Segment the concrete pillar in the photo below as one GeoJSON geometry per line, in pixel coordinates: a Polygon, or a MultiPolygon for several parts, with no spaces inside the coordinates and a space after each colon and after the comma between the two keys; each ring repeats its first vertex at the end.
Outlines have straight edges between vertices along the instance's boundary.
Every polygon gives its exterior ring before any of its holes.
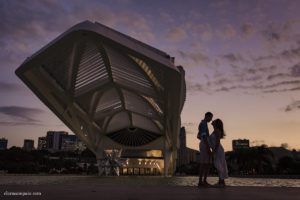
{"type": "Polygon", "coordinates": [[[97,158],[98,173],[98,176],[102,176],[104,174],[105,168],[105,160],[103,159],[99,159],[97,158]]]}
{"type": "Polygon", "coordinates": [[[165,177],[170,175],[169,169],[172,155],[172,153],[169,149],[165,149],[164,152],[164,175],[165,177]]]}
{"type": "Polygon", "coordinates": [[[98,176],[103,176],[105,173],[105,164],[106,166],[105,153],[103,147],[103,135],[101,134],[95,134],[94,146],[95,152],[94,152],[96,156],[98,169],[98,176]]]}
{"type": "Polygon", "coordinates": [[[98,170],[98,176],[100,176],[104,175],[106,162],[104,154],[104,149],[99,149],[101,148],[97,149],[96,155],[98,170]]]}

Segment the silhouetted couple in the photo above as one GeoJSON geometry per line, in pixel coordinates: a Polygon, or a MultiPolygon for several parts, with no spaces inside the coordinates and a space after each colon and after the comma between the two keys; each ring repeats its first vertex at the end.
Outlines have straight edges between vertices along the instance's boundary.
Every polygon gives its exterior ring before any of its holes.
{"type": "Polygon", "coordinates": [[[200,151],[200,159],[199,180],[198,187],[206,187],[210,185],[207,181],[207,176],[209,172],[211,164],[213,163],[218,172],[219,182],[214,186],[224,187],[225,183],[224,179],[228,177],[228,171],[225,156],[224,150],[222,146],[220,141],[225,135],[223,126],[223,122],[219,119],[214,120],[212,121],[213,115],[211,112],[207,112],[204,119],[200,123],[198,128],[199,130],[197,138],[201,140],[199,145],[200,151]],[[207,123],[211,121],[213,126],[214,130],[210,136],[209,131],[207,123]]]}

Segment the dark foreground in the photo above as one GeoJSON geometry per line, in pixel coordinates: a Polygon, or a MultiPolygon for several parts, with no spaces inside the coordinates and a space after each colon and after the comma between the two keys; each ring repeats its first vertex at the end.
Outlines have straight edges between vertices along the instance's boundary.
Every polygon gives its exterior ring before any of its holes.
{"type": "Polygon", "coordinates": [[[62,199],[63,200],[88,199],[89,200],[94,199],[105,200],[103,199],[114,200],[156,200],[160,199],[171,200],[203,199],[242,200],[278,199],[278,200],[289,199],[300,199],[300,188],[270,187],[237,187],[233,186],[225,188],[206,188],[198,189],[197,187],[187,186],[135,186],[131,185],[125,186],[85,185],[49,185],[45,184],[43,185],[0,185],[0,199],[19,199],[58,200],[62,199]],[[25,194],[33,193],[29,196],[24,196],[20,195],[16,196],[12,196],[13,192],[19,192],[25,194]],[[36,191],[35,195],[32,194],[36,191]]]}

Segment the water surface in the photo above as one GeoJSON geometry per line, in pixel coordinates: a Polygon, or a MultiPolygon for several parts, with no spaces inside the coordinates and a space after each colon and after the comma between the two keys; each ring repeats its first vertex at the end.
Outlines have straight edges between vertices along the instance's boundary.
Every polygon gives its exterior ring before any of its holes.
{"type": "MultiPolygon", "coordinates": [[[[11,185],[15,184],[24,185],[56,184],[78,184],[101,185],[157,185],[184,186],[196,186],[198,182],[198,177],[194,176],[183,176],[165,177],[155,176],[151,177],[135,176],[107,177],[72,175],[50,175],[52,176],[44,175],[0,175],[0,185],[11,185]]],[[[229,186],[258,186],[265,187],[263,186],[272,187],[300,187],[300,179],[286,179],[264,178],[241,178],[231,177],[226,180],[226,184],[229,186]]],[[[218,179],[217,177],[208,177],[208,182],[212,184],[217,183],[218,179]]]]}

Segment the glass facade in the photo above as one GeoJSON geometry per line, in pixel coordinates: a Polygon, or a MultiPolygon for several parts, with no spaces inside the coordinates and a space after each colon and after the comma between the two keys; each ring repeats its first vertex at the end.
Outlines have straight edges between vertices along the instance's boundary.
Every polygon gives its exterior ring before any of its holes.
{"type": "Polygon", "coordinates": [[[0,150],[6,150],[7,148],[7,146],[8,140],[4,138],[1,138],[0,141],[0,150]]]}
{"type": "Polygon", "coordinates": [[[120,175],[140,175],[138,176],[143,175],[151,175],[149,176],[153,175],[153,176],[157,175],[161,175],[160,171],[156,168],[120,168],[120,175]]]}
{"type": "Polygon", "coordinates": [[[249,140],[245,139],[241,140],[233,140],[232,143],[232,149],[235,151],[239,149],[242,149],[249,148],[249,140]]]}
{"type": "Polygon", "coordinates": [[[163,173],[163,164],[164,166],[163,158],[156,159],[142,158],[124,158],[126,159],[123,165],[124,166],[120,168],[120,175],[162,175],[163,173]]]}

